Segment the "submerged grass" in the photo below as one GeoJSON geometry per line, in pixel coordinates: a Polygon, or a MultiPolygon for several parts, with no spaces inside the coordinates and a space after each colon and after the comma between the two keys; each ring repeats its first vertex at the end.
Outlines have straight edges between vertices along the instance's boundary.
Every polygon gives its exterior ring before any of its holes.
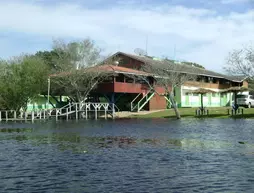
{"type": "MultiPolygon", "coordinates": [[[[179,108],[180,113],[182,118],[186,117],[191,118],[254,118],[254,108],[249,108],[251,109],[245,108],[240,108],[243,109],[243,114],[232,115],[228,115],[228,109],[232,109],[228,107],[213,107],[209,108],[208,107],[209,113],[209,115],[197,116],[196,116],[195,112],[197,108],[179,108]]],[[[173,109],[169,109],[167,110],[161,111],[147,114],[133,115],[130,117],[135,118],[175,118],[175,114],[173,109]]]]}

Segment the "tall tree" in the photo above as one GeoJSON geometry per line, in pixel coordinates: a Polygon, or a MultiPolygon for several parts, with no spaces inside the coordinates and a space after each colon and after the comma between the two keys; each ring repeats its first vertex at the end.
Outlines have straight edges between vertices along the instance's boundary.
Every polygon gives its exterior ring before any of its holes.
{"type": "Polygon", "coordinates": [[[244,76],[251,80],[254,80],[254,45],[250,45],[248,46],[244,46],[244,47],[240,49],[236,49],[229,53],[228,57],[227,58],[227,64],[225,68],[225,69],[229,74],[237,76],[244,76]]]}
{"type": "Polygon", "coordinates": [[[20,110],[22,108],[26,109],[27,103],[39,94],[43,89],[46,86],[48,70],[46,66],[43,61],[39,58],[35,56],[23,55],[24,56],[17,57],[7,61],[2,61],[0,64],[1,71],[0,72],[0,109],[16,110],[20,110]]]}
{"type": "Polygon", "coordinates": [[[167,101],[170,102],[175,112],[177,120],[181,118],[181,116],[175,100],[174,92],[176,88],[182,86],[185,82],[190,81],[196,79],[196,74],[195,76],[194,68],[189,68],[188,73],[186,73],[186,70],[187,66],[183,64],[177,64],[167,61],[169,60],[163,60],[165,61],[161,61],[161,65],[155,65],[149,64],[147,63],[142,66],[141,70],[150,73],[154,80],[155,81],[151,83],[150,79],[145,76],[136,76],[138,75],[132,76],[132,77],[139,80],[145,81],[145,82],[150,88],[151,89],[159,95],[162,95],[159,93],[157,93],[156,88],[157,86],[161,86],[163,87],[165,92],[164,96],[167,101]]]}
{"type": "Polygon", "coordinates": [[[89,39],[82,40],[84,41],[66,43],[62,40],[58,40],[54,41],[53,50],[56,54],[58,56],[56,61],[54,61],[55,66],[58,72],[53,76],[51,76],[52,84],[52,93],[56,94],[60,92],[68,96],[74,100],[78,102],[84,101],[89,93],[105,78],[109,75],[105,71],[93,70],[96,68],[90,68],[98,65],[101,61],[101,50],[95,45],[93,41],[89,39]]]}
{"type": "Polygon", "coordinates": [[[53,50],[56,54],[58,57],[54,62],[56,67],[59,71],[63,71],[76,69],[80,69],[93,66],[99,63],[101,58],[101,49],[96,46],[94,42],[90,39],[89,38],[81,41],[75,41],[67,43],[62,40],[58,39],[53,41],[53,50]]]}

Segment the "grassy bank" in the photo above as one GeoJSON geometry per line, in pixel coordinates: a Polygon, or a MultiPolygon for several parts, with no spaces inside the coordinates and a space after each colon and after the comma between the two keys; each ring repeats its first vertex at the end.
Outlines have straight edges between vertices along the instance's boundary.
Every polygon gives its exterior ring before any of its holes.
{"type": "MultiPolygon", "coordinates": [[[[221,107],[217,108],[208,108],[209,112],[209,115],[197,116],[196,117],[195,112],[197,108],[182,108],[178,109],[180,110],[181,117],[198,118],[204,118],[202,117],[211,118],[254,118],[254,108],[249,109],[245,108],[243,108],[243,112],[244,114],[233,115],[228,115],[228,113],[227,109],[229,109],[229,107],[221,107]]],[[[135,118],[174,118],[175,116],[174,110],[172,109],[168,109],[170,110],[165,110],[163,111],[146,114],[140,115],[133,115],[130,117],[135,118]]]]}

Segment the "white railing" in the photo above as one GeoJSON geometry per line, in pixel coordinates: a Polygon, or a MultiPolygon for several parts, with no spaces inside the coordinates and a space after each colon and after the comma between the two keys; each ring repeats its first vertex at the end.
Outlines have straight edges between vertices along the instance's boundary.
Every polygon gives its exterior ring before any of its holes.
{"type": "Polygon", "coordinates": [[[147,103],[154,95],[155,94],[153,90],[149,90],[149,92],[138,102],[137,107],[137,111],[139,112],[147,103]],[[151,94],[150,96],[148,95],[151,94]]]}
{"type": "Polygon", "coordinates": [[[137,107],[137,103],[135,106],[134,101],[135,103],[138,98],[142,93],[139,93],[133,100],[131,103],[131,111],[135,110],[135,108],[137,107]]]}
{"type": "Polygon", "coordinates": [[[75,115],[76,119],[79,119],[80,115],[80,113],[85,113],[86,120],[88,117],[88,112],[89,112],[93,114],[94,112],[96,120],[98,117],[98,112],[104,112],[105,114],[105,119],[109,113],[114,119],[115,115],[115,112],[119,112],[121,110],[113,103],[81,103],[83,104],[77,103],[70,103],[70,104],[63,106],[65,107],[50,109],[45,109],[33,111],[24,111],[4,110],[0,111],[0,121],[19,120],[32,120],[32,121],[36,120],[47,119],[54,116],[57,121],[59,117],[64,117],[68,120],[69,119],[71,115],[75,115]]]}

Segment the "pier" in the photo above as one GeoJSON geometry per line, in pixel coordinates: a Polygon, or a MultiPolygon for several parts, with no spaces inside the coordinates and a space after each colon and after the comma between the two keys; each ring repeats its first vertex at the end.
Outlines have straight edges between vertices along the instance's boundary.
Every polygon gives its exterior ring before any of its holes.
{"type": "Polygon", "coordinates": [[[67,105],[60,108],[44,109],[28,111],[3,110],[0,110],[0,122],[3,121],[30,121],[41,120],[54,119],[57,121],[63,119],[67,120],[72,119],[78,120],[81,119],[95,119],[95,120],[103,118],[104,119],[114,119],[116,114],[119,110],[117,106],[113,103],[71,103],[67,105]]]}

